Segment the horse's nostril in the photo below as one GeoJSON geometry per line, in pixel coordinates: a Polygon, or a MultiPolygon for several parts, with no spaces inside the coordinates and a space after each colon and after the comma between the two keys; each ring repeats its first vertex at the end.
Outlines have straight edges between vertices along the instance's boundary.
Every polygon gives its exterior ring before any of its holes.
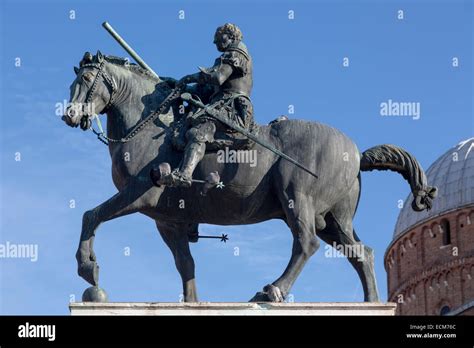
{"type": "Polygon", "coordinates": [[[71,117],[71,118],[75,116],[75,110],[73,108],[69,108],[66,113],[67,115],[67,116],[71,117]]]}
{"type": "Polygon", "coordinates": [[[61,118],[67,125],[71,126],[73,125],[71,117],[67,115],[63,115],[61,118]]]}

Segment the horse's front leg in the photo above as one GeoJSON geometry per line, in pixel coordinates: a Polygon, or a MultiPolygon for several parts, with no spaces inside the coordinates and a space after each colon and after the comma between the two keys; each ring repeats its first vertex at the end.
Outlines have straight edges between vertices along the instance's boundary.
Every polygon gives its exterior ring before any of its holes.
{"type": "Polygon", "coordinates": [[[159,195],[156,188],[148,186],[144,186],[131,184],[103,203],[91,210],[86,211],[83,216],[82,227],[79,246],[76,254],[76,258],[78,263],[78,274],[84,279],[92,285],[97,286],[98,284],[99,268],[93,248],[93,243],[96,230],[101,223],[121,216],[137,212],[150,207],[159,195]]]}

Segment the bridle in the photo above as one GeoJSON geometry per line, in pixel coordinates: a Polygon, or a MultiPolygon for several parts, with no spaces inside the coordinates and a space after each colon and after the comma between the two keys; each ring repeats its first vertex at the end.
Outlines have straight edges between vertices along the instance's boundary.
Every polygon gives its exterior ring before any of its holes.
{"type": "MultiPolygon", "coordinates": [[[[136,136],[150,122],[154,120],[167,109],[171,102],[180,97],[183,86],[178,86],[172,90],[170,94],[166,97],[160,105],[157,110],[151,112],[146,118],[141,121],[124,137],[120,139],[114,139],[107,136],[103,129],[99,118],[97,115],[89,116],[83,116],[88,118],[93,117],[96,119],[99,131],[96,131],[93,127],[91,122],[89,129],[97,136],[98,140],[107,145],[111,142],[114,143],[126,143],[136,136]]],[[[109,101],[103,110],[107,110],[112,106],[117,88],[115,82],[103,69],[106,60],[104,59],[99,64],[95,63],[87,63],[82,65],[80,69],[87,67],[92,67],[98,69],[98,71],[90,89],[87,94],[85,104],[90,103],[93,99],[93,97],[101,76],[102,76],[111,89],[110,97],[109,101]]]]}
{"type": "Polygon", "coordinates": [[[103,110],[107,110],[113,103],[115,95],[115,92],[117,88],[114,80],[105,72],[103,68],[105,63],[105,58],[101,63],[97,64],[98,63],[87,63],[82,65],[80,69],[90,67],[98,69],[98,73],[97,73],[90,89],[88,92],[85,102],[85,104],[90,103],[93,99],[94,94],[101,77],[102,76],[111,89],[109,101],[103,110]]]}

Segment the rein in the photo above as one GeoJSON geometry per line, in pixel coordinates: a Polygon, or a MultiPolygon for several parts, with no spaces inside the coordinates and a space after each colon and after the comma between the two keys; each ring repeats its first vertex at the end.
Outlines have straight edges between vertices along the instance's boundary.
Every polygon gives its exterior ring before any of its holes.
{"type": "MultiPolygon", "coordinates": [[[[126,143],[135,137],[140,132],[151,122],[153,121],[169,107],[172,101],[180,97],[183,87],[180,86],[173,89],[170,93],[159,106],[157,110],[153,111],[144,119],[139,122],[126,136],[119,139],[116,139],[108,137],[103,129],[98,115],[93,116],[96,119],[99,131],[96,131],[91,124],[89,129],[97,136],[98,140],[107,145],[110,143],[126,143]]],[[[104,110],[108,109],[112,105],[116,88],[115,82],[103,69],[105,61],[104,59],[100,64],[85,64],[81,67],[93,67],[99,70],[88,93],[85,104],[90,103],[97,86],[100,77],[103,76],[105,81],[108,83],[111,89],[111,94],[110,99],[104,110]]]]}

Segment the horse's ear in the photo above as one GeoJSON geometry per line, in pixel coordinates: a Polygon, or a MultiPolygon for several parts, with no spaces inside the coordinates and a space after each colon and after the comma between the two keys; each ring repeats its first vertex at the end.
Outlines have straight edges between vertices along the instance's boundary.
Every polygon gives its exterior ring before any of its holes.
{"type": "Polygon", "coordinates": [[[101,50],[98,50],[96,56],[99,63],[101,63],[102,62],[104,58],[101,52],[99,51],[101,50]]]}
{"type": "Polygon", "coordinates": [[[79,73],[79,68],[75,66],[74,67],[74,71],[76,75],[79,73]]]}
{"type": "Polygon", "coordinates": [[[85,64],[87,64],[92,63],[93,59],[93,57],[91,53],[86,51],[79,65],[81,67],[85,64]]]}

